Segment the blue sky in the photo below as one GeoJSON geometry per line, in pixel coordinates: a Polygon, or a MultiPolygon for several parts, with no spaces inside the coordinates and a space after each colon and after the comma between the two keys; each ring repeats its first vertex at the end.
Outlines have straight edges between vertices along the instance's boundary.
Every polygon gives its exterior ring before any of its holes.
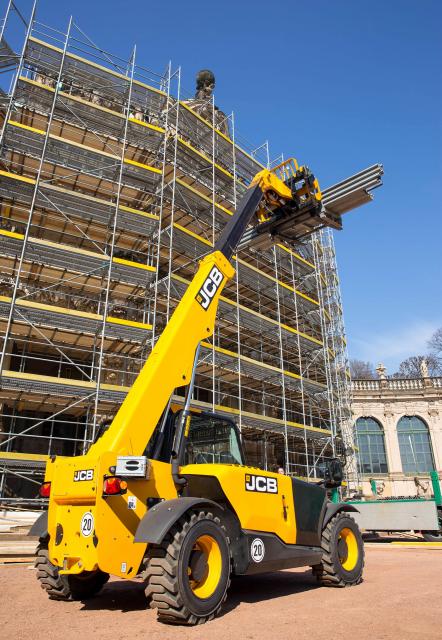
{"type": "Polygon", "coordinates": [[[235,111],[236,127],[243,136],[257,145],[269,139],[272,157],[294,155],[312,168],[325,187],[377,161],[385,165],[384,187],[375,192],[374,202],[347,215],[343,231],[335,235],[350,356],[378,363],[381,359],[392,373],[402,359],[425,351],[426,340],[442,322],[441,268],[442,234],[440,191],[442,182],[441,141],[441,117],[442,3],[438,0],[370,0],[323,0],[272,4],[267,1],[169,2],[64,1],[40,0],[37,18],[57,28],[65,27],[71,11],[77,23],[96,43],[117,54],[127,57],[136,42],[138,63],[161,72],[170,58],[175,66],[182,65],[183,86],[192,93],[195,73],[201,68],[210,68],[216,73],[216,104],[226,112],[235,111]]]}

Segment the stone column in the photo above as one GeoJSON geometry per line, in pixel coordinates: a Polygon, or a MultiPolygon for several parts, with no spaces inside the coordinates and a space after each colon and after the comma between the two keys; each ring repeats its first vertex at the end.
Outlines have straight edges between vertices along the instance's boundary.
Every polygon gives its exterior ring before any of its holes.
{"type": "Polygon", "coordinates": [[[432,449],[434,461],[435,469],[440,472],[442,471],[442,417],[436,407],[431,407],[428,411],[427,423],[429,428],[429,433],[432,449]]]}
{"type": "Polygon", "coordinates": [[[385,441],[390,474],[395,473],[402,473],[402,464],[397,433],[397,423],[398,417],[390,408],[385,408],[383,421],[385,432],[385,441]]]}

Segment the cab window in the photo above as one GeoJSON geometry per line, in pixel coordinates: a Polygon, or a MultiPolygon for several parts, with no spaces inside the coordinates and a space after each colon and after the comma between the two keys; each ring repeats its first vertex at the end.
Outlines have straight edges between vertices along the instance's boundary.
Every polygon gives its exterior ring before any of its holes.
{"type": "Polygon", "coordinates": [[[192,414],[190,424],[186,447],[184,464],[244,464],[241,447],[237,430],[234,424],[230,420],[226,420],[221,417],[211,416],[200,414],[192,414]]]}

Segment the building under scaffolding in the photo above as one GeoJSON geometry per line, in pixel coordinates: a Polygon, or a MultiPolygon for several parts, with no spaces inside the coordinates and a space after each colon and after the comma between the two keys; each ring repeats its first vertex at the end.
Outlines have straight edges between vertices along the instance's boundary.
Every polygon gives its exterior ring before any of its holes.
{"type": "MultiPolygon", "coordinates": [[[[8,22],[18,12],[11,1],[1,27],[0,66],[12,80],[1,101],[0,174],[0,324],[3,337],[1,357],[0,497],[6,504],[22,499],[34,503],[46,456],[82,454],[119,406],[194,273],[199,259],[209,252],[253,176],[270,163],[267,143],[254,151],[238,137],[233,114],[221,119],[211,97],[202,116],[181,89],[180,70],[169,67],[159,75],[140,65],[134,50],[127,62],[95,46],[71,19],[65,33],[42,24],[34,18],[23,20],[24,40],[19,54],[8,45],[8,22]]],[[[315,478],[317,464],[325,457],[351,451],[349,385],[345,337],[332,231],[322,228],[295,246],[278,245],[268,250],[243,249],[235,259],[237,274],[222,296],[214,340],[202,344],[193,404],[237,418],[249,463],[266,468],[284,466],[286,473],[315,478]]],[[[339,215],[372,199],[369,192],[380,183],[381,167],[376,165],[323,192],[327,209],[339,215]]]]}

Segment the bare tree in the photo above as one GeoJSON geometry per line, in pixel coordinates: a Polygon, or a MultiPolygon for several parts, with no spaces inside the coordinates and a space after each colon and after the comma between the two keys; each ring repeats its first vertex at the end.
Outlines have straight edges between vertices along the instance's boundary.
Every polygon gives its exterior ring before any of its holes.
{"type": "Polygon", "coordinates": [[[430,355],[436,359],[439,363],[442,369],[442,327],[439,327],[434,333],[428,342],[428,347],[430,351],[430,355]]]}
{"type": "Polygon", "coordinates": [[[441,368],[436,358],[432,355],[419,355],[417,356],[412,356],[400,363],[398,371],[391,376],[394,378],[422,378],[422,363],[425,359],[428,369],[429,376],[438,376],[441,372],[441,368]]]}
{"type": "Polygon", "coordinates": [[[375,373],[373,364],[369,362],[365,362],[361,360],[355,359],[350,359],[350,367],[351,377],[354,379],[375,379],[375,373]]]}

